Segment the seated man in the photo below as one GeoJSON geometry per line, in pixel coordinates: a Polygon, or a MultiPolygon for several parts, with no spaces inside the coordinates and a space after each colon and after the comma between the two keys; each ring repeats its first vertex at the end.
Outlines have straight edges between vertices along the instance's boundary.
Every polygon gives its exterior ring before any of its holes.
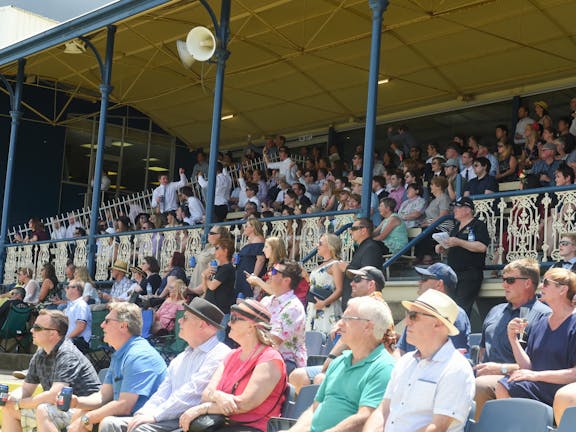
{"type": "Polygon", "coordinates": [[[338,325],[342,340],[350,349],[332,362],[320,387],[313,404],[289,431],[294,432],[323,431],[329,430],[359,431],[381,400],[387,385],[394,366],[394,360],[384,348],[381,342],[387,329],[394,323],[389,307],[385,303],[369,297],[351,299],[338,325]]]}
{"type": "Polygon", "coordinates": [[[417,351],[406,353],[396,364],[381,404],[373,413],[363,429],[365,432],[382,431],[390,432],[399,431],[461,431],[465,425],[472,403],[474,392],[474,376],[469,362],[454,347],[449,337],[458,333],[458,329],[454,325],[458,312],[458,307],[451,298],[437,290],[429,289],[413,302],[403,301],[402,305],[407,309],[408,321],[407,341],[417,347],[417,351]]]}
{"type": "MultiPolygon", "coordinates": [[[[428,267],[427,269],[418,267],[413,268],[420,274],[419,288],[416,294],[421,295],[429,289],[434,289],[452,297],[456,288],[458,280],[455,272],[448,265],[441,263],[437,263],[428,267]]],[[[466,313],[461,307],[458,307],[458,315],[454,325],[460,332],[456,335],[450,336],[455,348],[467,353],[470,349],[468,342],[468,338],[471,330],[470,322],[466,313]]],[[[401,355],[407,352],[415,350],[415,347],[407,342],[407,333],[408,327],[406,327],[397,345],[401,355]]]]}
{"type": "Polygon", "coordinates": [[[24,288],[20,287],[16,287],[11,290],[9,294],[8,300],[3,303],[0,307],[0,329],[1,329],[12,307],[13,306],[26,308],[27,304],[23,302],[24,297],[26,296],[26,292],[24,288]]]}
{"type": "Polygon", "coordinates": [[[559,244],[559,253],[561,260],[555,263],[552,267],[559,267],[571,270],[576,272],[576,233],[564,233],[561,237],[559,244]]]}
{"type": "Polygon", "coordinates": [[[68,320],[62,311],[43,309],[40,313],[32,327],[33,343],[39,347],[30,362],[23,386],[10,394],[7,404],[3,409],[2,432],[21,432],[23,427],[30,431],[35,426],[40,431],[51,431],[65,429],[70,423],[74,410],[66,412],[58,410],[54,403],[63,387],[72,387],[74,396],[86,396],[99,390],[100,384],[96,371],[90,362],[70,341],[65,338],[68,328],[68,320]],[[38,383],[43,387],[44,391],[34,396],[38,383]]]}
{"type": "Polygon", "coordinates": [[[189,305],[185,305],[186,310],[180,321],[180,329],[179,336],[187,342],[189,347],[171,362],[165,379],[158,389],[144,405],[131,417],[107,417],[101,422],[99,430],[104,432],[127,431],[168,432],[179,428],[179,419],[183,412],[189,408],[200,404],[202,393],[219,365],[230,350],[227,346],[219,342],[216,336],[224,315],[215,305],[197,296],[189,305]]]}
{"type": "Polygon", "coordinates": [[[142,318],[140,308],[135,304],[124,302],[114,302],[109,305],[110,310],[103,323],[104,341],[115,349],[110,366],[100,391],[86,396],[72,398],[71,407],[83,410],[83,415],[72,423],[68,429],[69,432],[83,432],[87,429],[91,430],[94,424],[98,424],[105,418],[109,416],[128,416],[139,410],[156,391],[166,375],[166,364],[158,352],[144,339],[140,336],[142,329],[142,318]]]}
{"type": "Polygon", "coordinates": [[[66,296],[69,301],[68,305],[64,312],[68,318],[69,322],[69,326],[66,338],[71,340],[81,352],[86,352],[90,349],[89,344],[92,333],[92,314],[89,306],[82,296],[84,288],[84,284],[80,281],[73,280],[66,288],[66,296]]]}
{"type": "Polygon", "coordinates": [[[540,269],[537,261],[528,258],[513,261],[503,268],[503,283],[504,291],[507,302],[494,306],[484,320],[479,354],[478,358],[481,363],[475,366],[476,376],[476,419],[478,419],[485,403],[489,400],[496,399],[495,388],[497,382],[504,376],[518,369],[507,335],[507,325],[514,318],[519,317],[521,308],[527,308],[529,324],[525,332],[529,335],[531,328],[531,323],[536,321],[542,316],[550,313],[549,307],[538,301],[535,294],[540,281],[540,269]]]}
{"type": "Polygon", "coordinates": [[[132,286],[133,282],[126,276],[129,270],[129,265],[125,262],[120,260],[116,260],[110,269],[112,278],[114,282],[112,286],[110,294],[101,292],[99,294],[102,302],[123,301],[127,301],[130,297],[130,289],[132,286]]]}
{"type": "MultiPolygon", "coordinates": [[[[303,305],[294,292],[300,281],[302,271],[299,264],[291,260],[283,260],[273,266],[268,284],[271,296],[264,297],[261,302],[271,313],[271,332],[280,353],[285,361],[288,374],[297,367],[306,366],[307,356],[305,342],[305,327],[306,319],[303,305]]],[[[247,278],[249,283],[254,283],[254,279],[261,279],[253,275],[247,278]]]]}

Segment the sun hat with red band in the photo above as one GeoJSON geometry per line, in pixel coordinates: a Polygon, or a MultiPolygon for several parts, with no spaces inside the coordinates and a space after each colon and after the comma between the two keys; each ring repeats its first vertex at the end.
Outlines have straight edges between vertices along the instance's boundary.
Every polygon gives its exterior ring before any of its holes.
{"type": "Polygon", "coordinates": [[[231,312],[237,313],[250,320],[262,325],[266,328],[269,328],[270,324],[271,316],[270,312],[267,308],[257,301],[252,299],[246,299],[238,304],[231,306],[231,312]]]}

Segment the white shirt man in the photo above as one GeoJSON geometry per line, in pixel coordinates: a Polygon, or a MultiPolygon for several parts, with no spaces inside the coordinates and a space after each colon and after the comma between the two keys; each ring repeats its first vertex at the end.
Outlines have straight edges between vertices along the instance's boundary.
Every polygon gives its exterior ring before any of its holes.
{"type": "Polygon", "coordinates": [[[70,214],[68,220],[69,225],[66,229],[64,238],[74,238],[74,235],[76,228],[83,228],[82,224],[78,221],[76,221],[74,214],[70,214]]]}
{"type": "Polygon", "coordinates": [[[462,155],[462,160],[463,168],[460,173],[463,178],[467,181],[472,179],[476,177],[476,173],[474,171],[473,165],[474,159],[472,155],[469,151],[465,151],[462,155]]]}
{"type": "Polygon", "coordinates": [[[66,287],[66,296],[69,301],[68,305],[64,312],[68,318],[69,324],[68,330],[66,334],[66,338],[71,340],[83,353],[89,348],[89,344],[92,333],[91,329],[92,325],[92,314],[89,306],[82,296],[84,288],[84,284],[78,281],[74,280],[66,287]]]}
{"type": "Polygon", "coordinates": [[[523,146],[526,141],[524,134],[526,126],[534,122],[534,120],[529,117],[529,113],[526,107],[520,106],[518,109],[518,121],[515,129],[514,144],[517,146],[523,146]]]}
{"type": "Polygon", "coordinates": [[[279,150],[279,154],[280,162],[269,162],[267,153],[264,153],[264,159],[267,165],[267,169],[279,169],[279,176],[284,176],[288,184],[292,184],[297,181],[296,172],[296,167],[291,159],[288,155],[288,148],[283,146],[279,150]]]}
{"type": "Polygon", "coordinates": [[[179,189],[187,184],[187,180],[184,169],[180,167],[179,171],[180,177],[180,181],[176,182],[169,182],[166,173],[159,176],[160,185],[156,188],[154,190],[152,194],[151,207],[159,213],[164,213],[168,211],[175,211],[178,206],[178,197],[177,193],[179,189]]]}
{"type": "MultiPolygon", "coordinates": [[[[214,205],[219,206],[228,205],[228,202],[232,188],[232,180],[227,172],[226,168],[222,168],[220,172],[217,173],[216,180],[215,196],[214,201],[214,205]]],[[[208,182],[201,173],[198,177],[198,182],[203,189],[207,188],[208,182]]],[[[221,166],[220,162],[218,165],[221,166]]]]}
{"type": "Polygon", "coordinates": [[[559,254],[561,258],[560,262],[555,263],[553,267],[561,267],[569,270],[576,271],[576,233],[567,233],[562,235],[561,239],[559,243],[559,254]]]}

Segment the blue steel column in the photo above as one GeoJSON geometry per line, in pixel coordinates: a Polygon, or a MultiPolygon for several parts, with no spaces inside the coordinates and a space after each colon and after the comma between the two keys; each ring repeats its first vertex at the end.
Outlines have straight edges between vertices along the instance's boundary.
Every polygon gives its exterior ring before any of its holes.
{"type": "Polygon", "coordinates": [[[369,0],[369,4],[373,14],[372,19],[372,31],[370,63],[366,117],[365,137],[362,175],[363,179],[362,192],[361,215],[370,218],[371,186],[375,140],[375,134],[378,84],[381,38],[381,30],[383,18],[383,14],[388,5],[388,0],[369,0]]]}
{"type": "Polygon", "coordinates": [[[3,201],[1,227],[0,228],[0,277],[3,281],[6,250],[7,229],[10,211],[10,197],[12,189],[12,185],[14,166],[14,160],[16,143],[19,124],[22,114],[20,110],[24,77],[25,59],[19,59],[18,64],[17,81],[14,91],[8,82],[2,76],[2,80],[6,86],[10,95],[11,109],[10,113],[11,117],[11,128],[8,154],[4,195],[3,201]]]}
{"type": "MultiPolygon", "coordinates": [[[[213,222],[213,211],[215,199],[216,173],[220,133],[225,66],[229,53],[227,50],[227,45],[229,37],[229,28],[231,5],[231,0],[223,0],[221,10],[220,25],[214,27],[217,31],[218,46],[216,50],[217,64],[217,69],[215,87],[210,148],[209,156],[208,187],[206,198],[206,211],[205,238],[207,237],[210,227],[213,222]]],[[[202,2],[210,13],[210,8],[202,1],[202,2]]],[[[214,21],[212,13],[211,15],[214,21]]]]}
{"type": "Polygon", "coordinates": [[[106,135],[107,115],[109,96],[112,90],[111,81],[112,66],[116,26],[108,26],[107,33],[106,55],[103,67],[99,58],[97,51],[93,50],[98,60],[101,67],[101,77],[102,83],[100,87],[101,93],[101,102],[99,123],[95,166],[92,196],[92,201],[89,236],[88,243],[88,270],[90,275],[94,276],[95,272],[96,242],[97,226],[97,222],[99,215],[102,169],[103,165],[104,147],[106,135]]]}

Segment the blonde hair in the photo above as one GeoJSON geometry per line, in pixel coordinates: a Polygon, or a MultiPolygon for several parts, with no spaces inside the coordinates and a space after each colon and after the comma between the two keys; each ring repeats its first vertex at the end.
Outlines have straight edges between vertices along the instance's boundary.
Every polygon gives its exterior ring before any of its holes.
{"type": "Polygon", "coordinates": [[[182,279],[177,279],[172,282],[172,283],[174,287],[176,290],[177,296],[177,300],[185,300],[184,293],[186,292],[187,286],[184,281],[180,280],[182,279]]]}
{"type": "Polygon", "coordinates": [[[286,246],[283,240],[278,237],[268,237],[265,241],[265,245],[270,246],[271,254],[268,260],[268,268],[272,267],[272,265],[278,262],[287,257],[286,246]]]}
{"type": "Polygon", "coordinates": [[[95,284],[95,283],[89,274],[87,268],[83,266],[82,266],[75,268],[75,278],[85,283],[87,282],[93,285],[95,284]]]}
{"type": "Polygon", "coordinates": [[[545,273],[545,277],[549,278],[554,281],[567,286],[568,288],[566,296],[570,303],[576,293],[576,274],[570,270],[562,268],[552,268],[545,273]]]}
{"type": "Polygon", "coordinates": [[[340,238],[336,235],[332,233],[326,233],[321,236],[325,240],[332,257],[339,259],[341,256],[341,249],[342,243],[340,238]]]}

